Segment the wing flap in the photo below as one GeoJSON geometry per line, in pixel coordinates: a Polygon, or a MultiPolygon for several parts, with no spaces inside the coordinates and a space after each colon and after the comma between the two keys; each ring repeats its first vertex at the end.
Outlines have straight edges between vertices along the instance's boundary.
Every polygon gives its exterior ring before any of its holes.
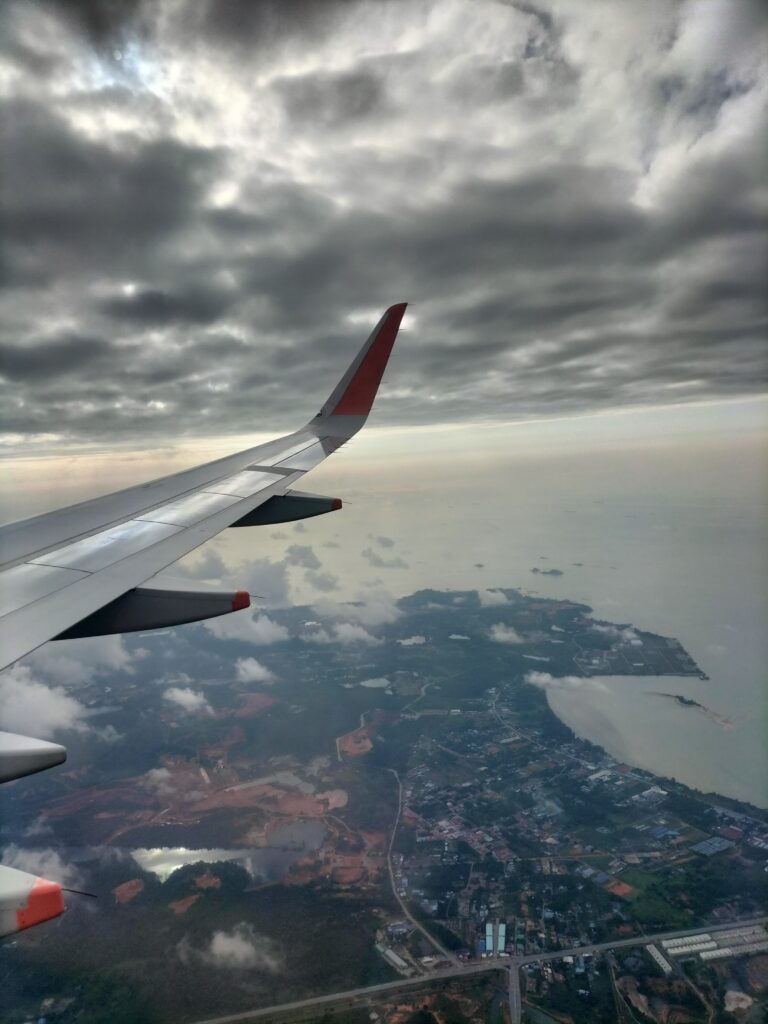
{"type": "Polygon", "coordinates": [[[83,578],[87,574],[81,571],[44,565],[22,564],[0,573],[0,617],[22,608],[83,578]]]}
{"type": "MultiPolygon", "coordinates": [[[[165,526],[166,534],[151,544],[118,558],[62,588],[0,617],[0,668],[7,666],[49,639],[62,633],[99,609],[142,583],[219,533],[276,494],[283,494],[302,474],[294,472],[289,474],[275,474],[275,483],[253,495],[243,498],[192,526],[186,527],[171,527],[164,524],[141,523],[142,526],[156,525],[165,526]]],[[[0,592],[4,589],[2,572],[0,576],[0,592]]]]}
{"type": "Polygon", "coordinates": [[[94,573],[143,550],[179,532],[183,527],[152,521],[130,520],[119,525],[92,535],[58,549],[53,550],[32,560],[32,564],[43,565],[94,573]]]}

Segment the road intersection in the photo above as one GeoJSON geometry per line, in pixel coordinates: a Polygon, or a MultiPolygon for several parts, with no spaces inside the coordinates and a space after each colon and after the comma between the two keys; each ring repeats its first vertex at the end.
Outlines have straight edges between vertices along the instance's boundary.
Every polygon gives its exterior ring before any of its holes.
{"type": "Polygon", "coordinates": [[[768,924],[768,916],[758,916],[714,925],[704,924],[695,928],[636,936],[630,938],[502,959],[490,958],[483,961],[434,971],[429,974],[270,1006],[199,1021],[195,1024],[241,1024],[273,1018],[300,1018],[315,1008],[319,1010],[364,1004],[372,1000],[402,991],[435,985],[441,982],[501,970],[508,971],[510,1016],[512,1024],[520,1024],[522,1017],[522,996],[520,984],[520,970],[523,966],[560,959],[566,956],[580,956],[696,935],[706,931],[711,934],[736,928],[768,924]]]}

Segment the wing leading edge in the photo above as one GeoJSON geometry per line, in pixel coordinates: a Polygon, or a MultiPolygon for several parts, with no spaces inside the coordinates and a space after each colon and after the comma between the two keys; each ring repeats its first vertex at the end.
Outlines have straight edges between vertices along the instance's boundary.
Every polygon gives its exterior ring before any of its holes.
{"type": "MultiPolygon", "coordinates": [[[[361,429],[369,414],[407,307],[401,302],[386,311],[317,415],[303,428],[281,438],[175,474],[59,510],[0,527],[0,669],[5,668],[49,640],[171,625],[247,608],[250,599],[244,591],[208,592],[175,584],[156,574],[228,527],[291,521],[339,509],[342,501],[294,491],[293,486],[361,429]]],[[[0,936],[62,913],[62,901],[47,897],[34,905],[51,910],[46,916],[21,911],[34,884],[34,895],[55,884],[26,875],[19,884],[19,873],[0,866],[0,936]]],[[[62,762],[67,752],[58,745],[0,732],[0,782],[18,778],[62,762]]]]}

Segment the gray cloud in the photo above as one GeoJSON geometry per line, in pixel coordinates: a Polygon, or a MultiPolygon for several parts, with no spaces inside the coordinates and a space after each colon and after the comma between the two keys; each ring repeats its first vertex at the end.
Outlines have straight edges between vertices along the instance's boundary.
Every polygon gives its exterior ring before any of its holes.
{"type": "Polygon", "coordinates": [[[408,568],[408,564],[399,556],[395,556],[391,558],[383,558],[376,550],[369,546],[361,552],[362,557],[373,567],[389,569],[408,568]]]}
{"type": "Polygon", "coordinates": [[[322,564],[310,545],[299,545],[293,544],[288,547],[285,554],[285,560],[289,565],[300,566],[310,570],[319,570],[322,564]]]}
{"type": "Polygon", "coordinates": [[[311,130],[322,130],[360,120],[372,114],[381,112],[386,105],[381,81],[374,74],[361,70],[341,74],[320,73],[290,76],[276,81],[273,86],[281,97],[287,119],[311,130]]]}
{"type": "Polygon", "coordinates": [[[381,535],[377,536],[369,535],[377,544],[384,548],[389,549],[393,548],[395,543],[393,539],[386,536],[381,535]]]}
{"type": "Polygon", "coordinates": [[[765,160],[758,126],[768,86],[764,19],[751,4],[704,13],[697,5],[579,13],[567,4],[401,4],[365,3],[249,3],[227,0],[202,6],[182,24],[179,10],[129,2],[103,4],[13,4],[5,44],[11,94],[3,112],[2,225],[4,244],[0,309],[7,328],[1,373],[8,384],[0,430],[23,435],[56,431],[64,438],[151,439],[241,431],[246,417],[253,430],[279,430],[314,412],[381,308],[393,301],[410,299],[411,324],[395,354],[376,414],[379,424],[505,419],[754,394],[765,387],[765,160]],[[243,47],[259,50],[259,74],[242,58],[243,47]],[[375,57],[363,40],[377,38],[375,57]]]}
{"type": "Polygon", "coordinates": [[[317,572],[309,570],[305,575],[306,580],[316,589],[322,592],[328,593],[339,589],[339,579],[334,574],[317,572]]]}

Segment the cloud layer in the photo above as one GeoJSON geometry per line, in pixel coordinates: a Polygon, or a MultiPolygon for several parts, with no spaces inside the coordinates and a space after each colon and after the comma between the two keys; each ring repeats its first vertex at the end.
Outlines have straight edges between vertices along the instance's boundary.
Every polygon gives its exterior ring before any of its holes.
{"type": "Polygon", "coordinates": [[[626,5],[439,0],[337,4],[151,3],[87,5],[18,0],[7,5],[4,36],[2,221],[4,241],[2,425],[6,438],[50,436],[131,440],[278,428],[314,411],[381,309],[394,300],[411,299],[407,335],[394,360],[376,416],[385,424],[498,419],[751,394],[764,387],[765,170],[761,126],[768,84],[766,20],[759,2],[626,5]]]}

